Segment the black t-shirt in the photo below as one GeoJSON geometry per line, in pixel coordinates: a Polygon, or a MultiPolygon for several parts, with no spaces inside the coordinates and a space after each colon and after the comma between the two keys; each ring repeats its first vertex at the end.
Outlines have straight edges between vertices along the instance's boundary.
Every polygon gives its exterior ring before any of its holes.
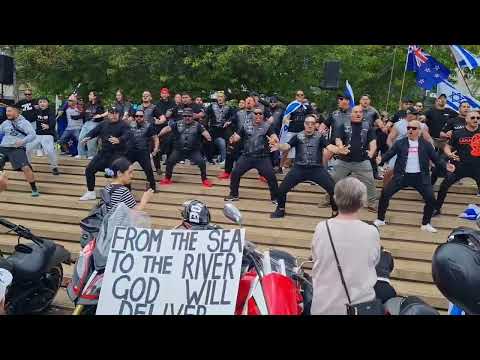
{"type": "Polygon", "coordinates": [[[139,125],[135,123],[131,128],[132,134],[130,145],[132,149],[139,150],[144,150],[148,149],[149,144],[148,140],[153,136],[158,134],[158,127],[153,124],[146,122],[142,123],[144,124],[139,125]]]}
{"type": "Polygon", "coordinates": [[[105,109],[104,109],[103,105],[97,103],[95,104],[87,104],[85,111],[85,121],[89,121],[91,120],[95,122],[100,122],[104,120],[104,117],[93,119],[94,116],[97,115],[105,113],[105,109]]]}
{"type": "Polygon", "coordinates": [[[206,130],[204,126],[196,121],[194,121],[188,126],[183,119],[178,121],[170,121],[169,125],[172,130],[172,134],[174,135],[174,145],[175,149],[182,151],[194,151],[200,149],[202,137],[202,133],[206,130]]]}
{"type": "Polygon", "coordinates": [[[169,110],[175,108],[175,106],[176,106],[174,101],[168,99],[166,100],[161,99],[160,101],[156,103],[156,108],[154,112],[154,117],[158,118],[162,115],[165,115],[168,109],[169,110]]]}
{"type": "Polygon", "coordinates": [[[405,110],[401,110],[394,114],[394,115],[392,119],[391,120],[392,123],[395,123],[399,121],[404,118],[406,118],[406,112],[405,110]]]}
{"type": "Polygon", "coordinates": [[[36,121],[37,117],[36,116],[35,107],[37,104],[37,100],[28,100],[24,99],[18,102],[18,103],[22,108],[22,116],[29,121],[32,122],[36,121]]]}
{"type": "Polygon", "coordinates": [[[51,110],[47,108],[46,110],[38,109],[35,112],[37,118],[36,119],[36,134],[39,135],[50,135],[55,136],[55,129],[56,121],[55,116],[51,110]],[[41,124],[45,124],[49,126],[49,128],[45,130],[43,130],[41,124]]]}
{"type": "Polygon", "coordinates": [[[432,108],[425,113],[426,119],[425,123],[429,127],[429,131],[430,135],[434,138],[440,138],[440,132],[443,128],[449,118],[456,117],[457,113],[449,108],[442,109],[432,108]]]}
{"type": "Polygon", "coordinates": [[[290,121],[289,125],[288,132],[298,133],[304,130],[304,120],[308,114],[313,114],[313,109],[310,104],[303,104],[305,105],[301,106],[296,110],[290,114],[290,121]]]}
{"type": "Polygon", "coordinates": [[[187,108],[191,108],[193,113],[195,114],[199,114],[199,113],[204,111],[203,107],[197,104],[193,103],[192,103],[188,105],[180,105],[173,107],[171,111],[171,115],[169,119],[172,120],[177,121],[182,120],[183,116],[183,109],[187,108]]]}
{"type": "Polygon", "coordinates": [[[459,116],[457,117],[448,119],[447,122],[443,128],[442,131],[446,133],[450,131],[452,131],[461,130],[465,128],[466,124],[465,118],[459,116]]]}
{"type": "Polygon", "coordinates": [[[87,137],[92,138],[97,137],[101,140],[102,146],[101,153],[125,153],[132,134],[129,126],[123,121],[112,122],[108,120],[102,122],[96,127],[87,134],[87,137]],[[115,137],[120,139],[120,144],[112,144],[107,140],[111,137],[115,137]]]}
{"type": "Polygon", "coordinates": [[[457,151],[457,154],[460,158],[460,162],[463,164],[467,164],[476,167],[480,167],[480,157],[475,157],[471,154],[472,150],[471,142],[474,137],[476,141],[480,141],[480,127],[475,131],[470,131],[466,128],[454,131],[453,132],[452,137],[449,143],[452,148],[457,151]]]}
{"type": "Polygon", "coordinates": [[[351,123],[352,130],[351,139],[348,144],[348,139],[347,134],[345,130],[345,124],[340,125],[337,129],[336,134],[332,139],[332,143],[335,143],[335,139],[338,138],[342,140],[342,142],[345,146],[350,145],[350,153],[347,155],[339,155],[340,159],[347,162],[361,162],[369,159],[367,152],[368,148],[368,145],[371,141],[376,139],[376,135],[374,130],[371,126],[369,128],[364,146],[362,146],[361,137],[362,126],[362,122],[358,123],[351,123]]]}

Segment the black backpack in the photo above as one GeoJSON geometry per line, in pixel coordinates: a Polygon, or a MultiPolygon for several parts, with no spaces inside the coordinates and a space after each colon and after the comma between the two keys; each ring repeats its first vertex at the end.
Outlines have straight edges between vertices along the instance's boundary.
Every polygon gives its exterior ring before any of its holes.
{"type": "Polygon", "coordinates": [[[88,216],[80,221],[81,233],[80,244],[82,248],[86,246],[89,242],[97,237],[103,220],[108,213],[108,208],[111,204],[111,196],[114,191],[122,185],[113,185],[112,183],[110,190],[102,189],[100,192],[100,199],[98,203],[93,207],[88,216]]]}

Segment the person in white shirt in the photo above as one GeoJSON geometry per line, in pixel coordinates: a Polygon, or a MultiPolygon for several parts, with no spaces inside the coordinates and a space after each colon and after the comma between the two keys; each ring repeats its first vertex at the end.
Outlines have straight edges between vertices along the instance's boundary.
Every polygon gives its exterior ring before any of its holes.
{"type": "Polygon", "coordinates": [[[407,130],[408,134],[406,138],[399,140],[393,144],[392,148],[383,156],[380,165],[382,165],[397,154],[397,159],[395,163],[393,179],[384,187],[379,201],[378,214],[378,218],[373,222],[377,227],[385,225],[385,216],[390,200],[395,193],[407,187],[412,187],[418,191],[425,201],[421,230],[427,231],[433,233],[437,231],[430,223],[435,208],[437,203],[433,191],[430,178],[430,161],[440,168],[446,168],[447,171],[451,172],[455,171],[455,166],[442,160],[435,150],[433,145],[420,136],[421,130],[421,124],[417,119],[408,123],[407,130]]]}

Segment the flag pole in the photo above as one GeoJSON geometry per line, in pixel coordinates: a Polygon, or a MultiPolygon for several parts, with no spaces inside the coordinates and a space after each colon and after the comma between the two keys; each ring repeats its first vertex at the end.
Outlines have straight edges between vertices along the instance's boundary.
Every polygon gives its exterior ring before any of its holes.
{"type": "Polygon", "coordinates": [[[391,72],[388,90],[387,97],[386,106],[385,111],[388,112],[388,107],[390,98],[392,82],[393,80],[393,76],[395,64],[396,53],[397,49],[396,45],[394,45],[393,61],[392,64],[391,72]]]}
{"type": "Polygon", "coordinates": [[[450,54],[454,61],[458,70],[459,70],[461,76],[471,96],[474,97],[474,96],[467,82],[463,72],[458,63],[454,55],[453,51],[450,46],[447,45],[450,51],[450,54]]]}
{"type": "Polygon", "coordinates": [[[408,51],[407,49],[407,54],[405,62],[405,65],[404,69],[402,82],[400,95],[399,104],[399,110],[400,108],[401,101],[402,99],[404,86],[406,73],[408,61],[408,51]]]}

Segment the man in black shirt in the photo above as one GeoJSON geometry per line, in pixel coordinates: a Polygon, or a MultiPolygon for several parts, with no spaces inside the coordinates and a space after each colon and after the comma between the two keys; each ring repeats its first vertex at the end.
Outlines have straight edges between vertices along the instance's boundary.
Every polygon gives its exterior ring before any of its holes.
{"type": "MultiPolygon", "coordinates": [[[[429,128],[429,132],[432,138],[436,139],[440,139],[440,133],[449,118],[457,117],[457,113],[451,109],[446,107],[446,94],[441,94],[436,100],[434,107],[430,109],[425,113],[426,119],[425,123],[429,128]]],[[[436,143],[437,148],[439,144],[436,143]]]]}
{"type": "Polygon", "coordinates": [[[339,156],[336,162],[332,176],[335,182],[336,182],[350,175],[356,177],[365,184],[367,188],[368,204],[367,209],[372,212],[376,212],[376,208],[375,204],[377,196],[375,182],[372,168],[370,160],[376,152],[376,136],[375,131],[370,125],[368,121],[363,119],[363,108],[360,106],[356,106],[352,109],[351,120],[340,125],[337,129],[332,141],[337,147],[341,148],[344,146],[349,148],[348,154],[339,156]]]}
{"type": "Polygon", "coordinates": [[[406,111],[408,108],[413,106],[414,102],[410,98],[407,98],[403,99],[400,106],[400,110],[396,113],[395,113],[393,117],[386,125],[390,128],[394,124],[402,119],[406,118],[407,113],[406,111]]]}
{"type": "Polygon", "coordinates": [[[25,97],[26,98],[21,100],[17,103],[22,109],[22,116],[31,123],[35,122],[37,118],[35,110],[38,109],[38,105],[37,100],[33,99],[31,89],[26,89],[24,93],[25,97]]]}
{"type": "MultiPolygon", "coordinates": [[[[377,110],[371,106],[371,100],[369,94],[364,94],[360,99],[359,103],[362,107],[364,111],[364,119],[368,121],[371,127],[377,129],[382,129],[384,125],[377,110]]],[[[378,175],[378,166],[376,160],[377,152],[371,159],[372,170],[373,169],[374,178],[378,180],[382,180],[384,178],[378,175]]],[[[377,138],[377,145],[378,143],[378,134],[376,130],[377,138]]],[[[378,151],[378,145],[377,148],[378,151]]]]}
{"type": "Polygon", "coordinates": [[[467,177],[474,178],[478,185],[480,181],[480,131],[479,126],[480,116],[478,112],[472,111],[467,114],[465,128],[453,131],[450,141],[444,148],[445,154],[451,159],[456,162],[456,168],[453,173],[449,173],[440,186],[437,198],[437,209],[435,215],[440,214],[441,208],[447,195],[448,189],[459,180],[467,177]]]}
{"type": "Polygon", "coordinates": [[[205,113],[202,106],[194,103],[190,94],[185,92],[186,93],[182,93],[182,103],[172,108],[171,110],[167,111],[166,116],[169,120],[173,120],[178,121],[183,119],[183,112],[186,108],[190,109],[193,114],[193,120],[202,122],[204,117],[205,117],[205,113]]]}
{"type": "Polygon", "coordinates": [[[114,107],[109,109],[108,113],[109,119],[103,121],[96,127],[90,131],[82,141],[85,143],[89,140],[96,137],[100,138],[102,146],[101,150],[95,155],[86,168],[85,172],[87,183],[87,191],[80,199],[81,201],[94,200],[97,198],[94,190],[95,186],[95,174],[99,171],[103,171],[111,166],[112,162],[118,158],[126,155],[127,150],[127,146],[130,140],[131,132],[128,124],[123,121],[120,121],[118,109],[114,107]]]}
{"type": "Polygon", "coordinates": [[[154,117],[159,119],[162,117],[160,116],[165,116],[167,112],[167,110],[172,109],[175,107],[175,102],[170,99],[169,96],[170,96],[169,89],[164,87],[160,91],[160,101],[155,104],[156,108],[155,107],[154,117]]]}
{"type": "MultiPolygon", "coordinates": [[[[164,87],[160,91],[160,101],[156,103],[155,108],[153,113],[155,125],[160,132],[162,128],[168,125],[166,115],[169,110],[171,111],[175,106],[175,102],[169,99],[169,89],[164,87]]],[[[161,159],[164,154],[168,157],[172,150],[172,139],[171,134],[164,137],[159,150],[153,157],[153,161],[158,175],[161,175],[161,159]]]]}
{"type": "Polygon", "coordinates": [[[188,158],[200,167],[202,183],[204,187],[212,187],[212,183],[207,178],[205,161],[202,156],[200,150],[202,137],[211,142],[211,136],[203,125],[193,119],[194,114],[191,108],[182,108],[182,115],[183,119],[179,121],[170,121],[169,125],[162,129],[158,136],[161,137],[171,132],[173,135],[173,150],[167,160],[166,171],[165,178],[160,183],[160,185],[169,185],[173,183],[171,179],[174,167],[178,161],[183,161],[188,158]]]}
{"type": "Polygon", "coordinates": [[[459,113],[457,117],[449,118],[445,125],[440,133],[440,137],[443,139],[451,139],[452,134],[454,130],[460,130],[465,128],[466,122],[466,115],[470,112],[471,108],[469,102],[462,102],[459,106],[459,113]]]}
{"type": "Polygon", "coordinates": [[[225,197],[225,201],[239,201],[239,188],[241,176],[251,169],[257,169],[260,175],[266,178],[268,183],[272,202],[276,203],[278,189],[278,185],[270,158],[269,138],[278,142],[278,138],[268,123],[264,119],[264,112],[257,107],[254,111],[255,121],[248,121],[240,128],[238,133],[233,134],[230,139],[231,144],[242,140],[242,154],[236,163],[231,176],[229,196],[225,197]]]}
{"type": "Polygon", "coordinates": [[[285,206],[287,193],[299,183],[307,181],[313,181],[326,190],[330,197],[333,217],[337,211],[336,205],[333,199],[334,187],[335,183],[322,164],[323,154],[323,149],[327,148],[333,153],[339,153],[348,154],[348,149],[345,148],[339,149],[335,146],[327,143],[326,138],[316,131],[316,118],[313,116],[307,116],[304,122],[304,131],[297,134],[291,138],[287,144],[279,144],[274,138],[270,141],[271,151],[281,150],[286,152],[293,146],[296,150],[296,154],[294,166],[287,174],[281,184],[278,191],[278,205],[276,211],[270,215],[273,218],[285,217],[285,206]]]}
{"type": "Polygon", "coordinates": [[[151,190],[156,190],[156,185],[150,158],[149,144],[149,140],[153,138],[154,144],[154,148],[152,153],[153,157],[159,150],[159,140],[157,135],[159,131],[155,125],[147,123],[144,119],[144,114],[142,110],[137,110],[134,117],[136,119],[130,125],[132,133],[131,141],[128,147],[127,158],[131,163],[138,162],[142,168],[146,176],[151,190]]]}
{"type": "Polygon", "coordinates": [[[38,100],[39,108],[34,111],[37,117],[35,126],[37,135],[34,141],[27,144],[26,149],[27,156],[30,164],[33,151],[40,147],[41,147],[48,157],[50,166],[51,166],[53,175],[59,175],[57,159],[57,154],[54,146],[54,142],[56,137],[56,130],[55,132],[56,121],[55,116],[49,108],[49,103],[47,97],[43,97],[38,100]]]}

